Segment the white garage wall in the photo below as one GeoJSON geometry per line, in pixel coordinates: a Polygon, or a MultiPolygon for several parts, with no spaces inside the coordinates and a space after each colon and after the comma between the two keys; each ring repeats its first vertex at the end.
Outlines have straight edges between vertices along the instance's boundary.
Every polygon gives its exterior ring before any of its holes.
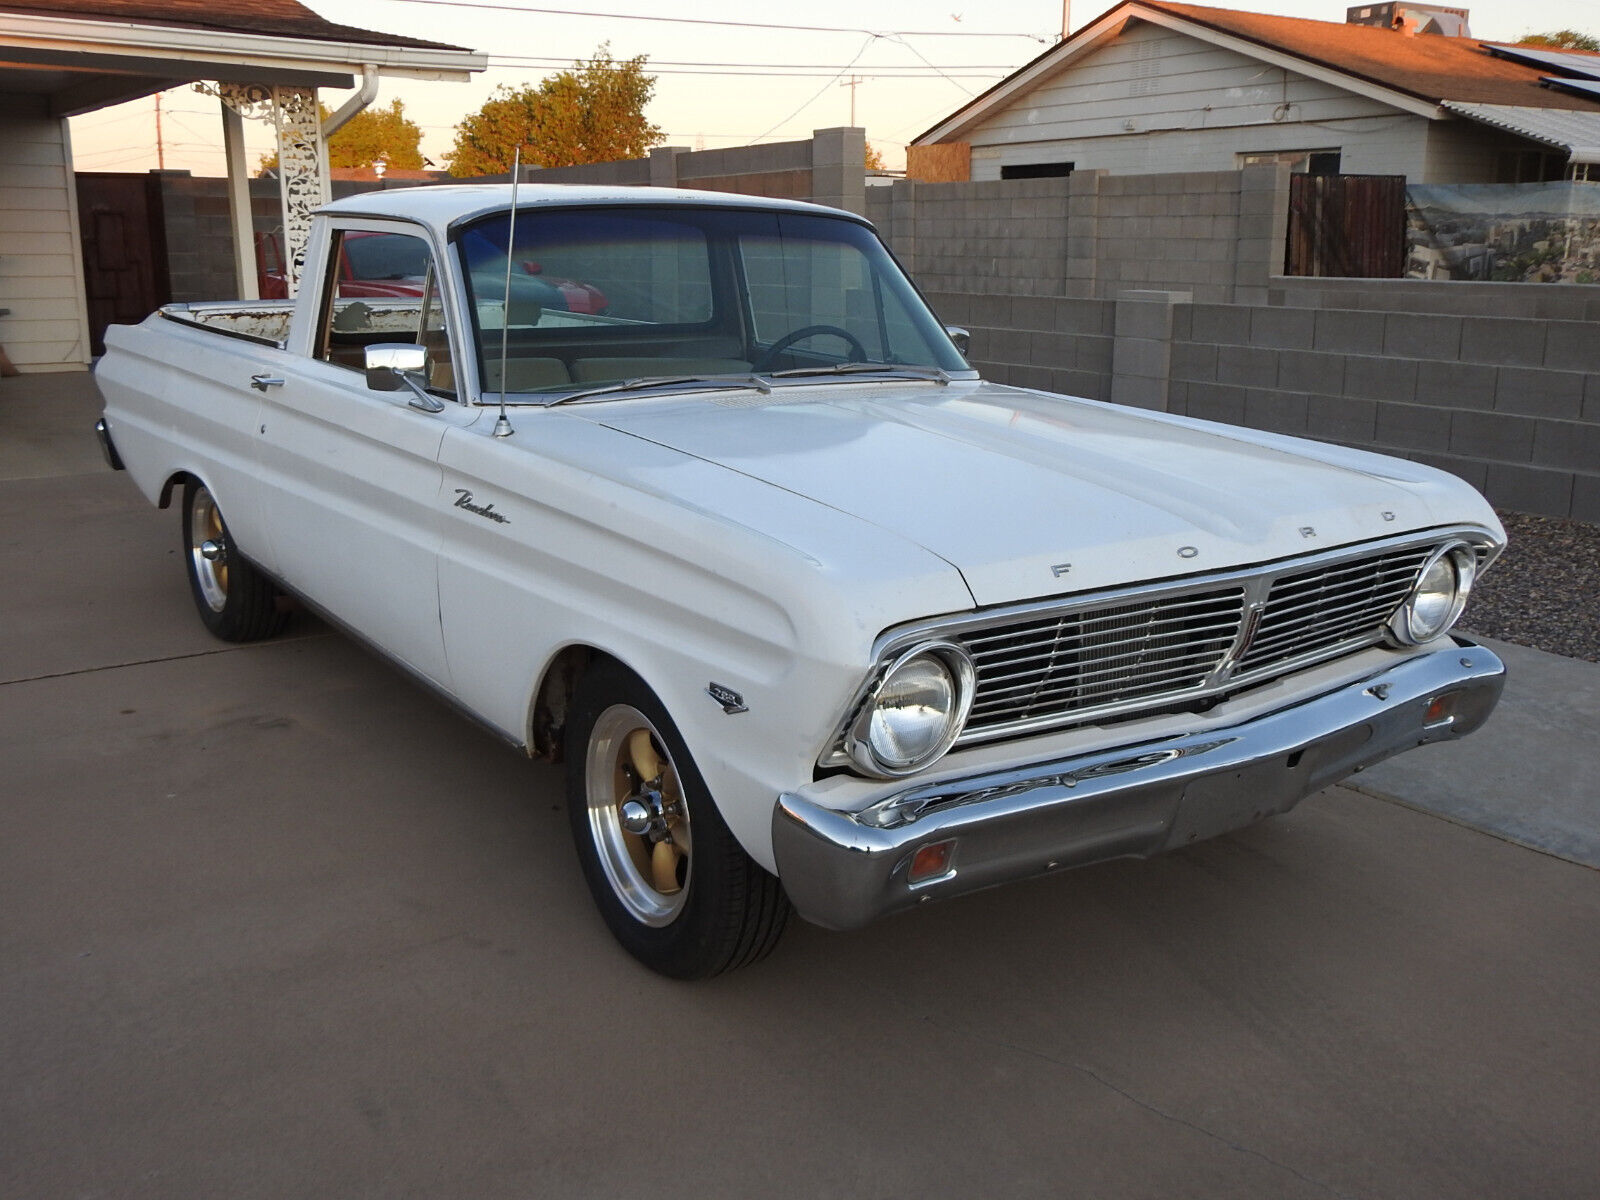
{"type": "Polygon", "coordinates": [[[29,97],[7,96],[7,112],[0,116],[0,308],[11,309],[10,315],[0,319],[0,342],[15,365],[23,371],[83,370],[89,360],[89,338],[67,121],[47,115],[42,100],[33,114],[29,97]]]}
{"type": "Polygon", "coordinates": [[[965,136],[972,146],[972,180],[999,179],[1003,165],[1072,161],[1078,170],[1105,169],[1117,175],[1234,170],[1238,154],[1314,149],[1340,150],[1345,173],[1404,174],[1417,181],[1430,180],[1429,120],[1336,87],[1154,25],[1133,24],[1109,44],[1068,65],[1061,73],[1018,98],[965,136]]]}

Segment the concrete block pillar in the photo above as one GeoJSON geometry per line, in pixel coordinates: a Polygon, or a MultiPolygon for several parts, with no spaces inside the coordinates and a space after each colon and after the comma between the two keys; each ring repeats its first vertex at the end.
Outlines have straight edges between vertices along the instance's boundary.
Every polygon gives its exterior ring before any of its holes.
{"type": "Polygon", "coordinates": [[[843,209],[862,216],[866,215],[865,157],[866,141],[864,127],[836,127],[814,131],[812,142],[812,197],[815,202],[843,209]]]}
{"type": "Polygon", "coordinates": [[[1115,403],[1157,411],[1167,411],[1168,404],[1174,305],[1192,303],[1192,293],[1148,290],[1126,290],[1118,293],[1116,299],[1110,400],[1115,403]]]}
{"type": "Polygon", "coordinates": [[[916,222],[917,183],[909,180],[897,180],[888,190],[890,194],[889,210],[890,214],[889,226],[893,237],[885,237],[895,254],[914,278],[922,270],[917,255],[916,222]]]}
{"type": "Polygon", "coordinates": [[[1063,294],[1068,297],[1082,299],[1093,298],[1097,295],[1099,251],[1098,242],[1101,180],[1109,173],[1103,170],[1074,171],[1068,182],[1067,211],[1063,294]]]}
{"type": "Polygon", "coordinates": [[[1238,215],[1238,234],[1232,302],[1238,304],[1265,304],[1269,302],[1268,287],[1271,277],[1283,275],[1286,250],[1291,167],[1285,163],[1251,164],[1241,170],[1238,215]]]}
{"type": "Polygon", "coordinates": [[[682,146],[662,146],[651,149],[649,157],[649,177],[650,187],[678,187],[678,177],[677,155],[690,152],[690,148],[682,146]]]}

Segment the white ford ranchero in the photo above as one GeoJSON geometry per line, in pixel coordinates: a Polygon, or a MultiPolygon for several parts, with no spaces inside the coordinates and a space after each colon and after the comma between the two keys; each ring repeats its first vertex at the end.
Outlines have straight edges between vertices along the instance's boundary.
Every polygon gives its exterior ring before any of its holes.
{"type": "Polygon", "coordinates": [[[318,214],[297,300],[169,306],[136,327],[113,327],[99,369],[106,454],[156,503],[181,500],[184,556],[201,620],[229,641],[271,636],[296,597],[440,692],[519,749],[565,759],[572,830],[594,899],[617,940],[656,971],[696,979],[769,952],[791,912],[842,929],[922,901],[1117,856],[1143,856],[1242,827],[1401,749],[1471,733],[1497,703],[1504,669],[1493,653],[1450,633],[1476,576],[1504,544],[1494,512],[1467,484],[1430,468],[1348,449],[983,382],[863,220],[815,205],[681,191],[533,186],[393,190],[339,201],[318,214]]]}

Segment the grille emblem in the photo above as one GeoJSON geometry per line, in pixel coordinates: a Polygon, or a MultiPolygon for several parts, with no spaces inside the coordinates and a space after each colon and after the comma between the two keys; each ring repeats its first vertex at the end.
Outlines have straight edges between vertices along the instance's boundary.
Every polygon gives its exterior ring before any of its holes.
{"type": "Polygon", "coordinates": [[[1210,685],[1220,685],[1230,679],[1249,650],[1259,630],[1265,610],[1265,602],[1260,599],[1249,602],[1238,636],[1221,661],[1209,681],[1210,685]]]}

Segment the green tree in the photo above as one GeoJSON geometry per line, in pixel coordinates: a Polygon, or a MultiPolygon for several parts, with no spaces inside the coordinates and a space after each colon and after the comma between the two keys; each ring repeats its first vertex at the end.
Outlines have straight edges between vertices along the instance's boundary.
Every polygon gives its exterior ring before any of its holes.
{"type": "MultiPolygon", "coordinates": [[[[359,112],[328,139],[328,156],[330,168],[370,167],[381,159],[390,167],[421,170],[426,164],[420,150],[421,128],[405,116],[403,101],[397,98],[386,107],[370,107],[359,112]]],[[[277,169],[278,158],[274,152],[261,158],[259,172],[277,169]]],[[[332,113],[328,107],[319,103],[319,114],[324,121],[332,113]]]]}
{"type": "Polygon", "coordinates": [[[1528,35],[1519,40],[1518,45],[1589,51],[1600,51],[1600,39],[1568,28],[1547,33],[1528,35]]]}
{"type": "Polygon", "coordinates": [[[642,157],[665,139],[661,129],[645,120],[644,109],[654,93],[656,78],[644,72],[645,54],[619,63],[612,58],[608,43],[603,43],[590,60],[578,60],[572,68],[516,89],[501,83],[478,113],[468,115],[456,126],[456,141],[447,161],[453,174],[462,177],[510,172],[517,146],[521,145],[525,164],[555,167],[642,157]]]}
{"type": "Polygon", "coordinates": [[[865,148],[864,165],[867,170],[886,170],[882,154],[868,141],[865,148]]]}

